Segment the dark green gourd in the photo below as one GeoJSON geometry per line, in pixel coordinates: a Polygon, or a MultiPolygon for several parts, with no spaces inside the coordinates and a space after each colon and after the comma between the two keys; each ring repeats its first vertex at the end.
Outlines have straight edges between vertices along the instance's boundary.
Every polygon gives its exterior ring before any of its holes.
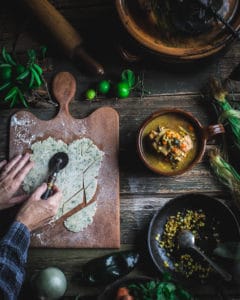
{"type": "Polygon", "coordinates": [[[121,277],[126,275],[133,270],[138,262],[139,258],[139,253],[132,251],[121,251],[97,258],[91,260],[84,265],[83,266],[80,275],[81,284],[96,285],[107,284],[114,281],[121,277]]]}

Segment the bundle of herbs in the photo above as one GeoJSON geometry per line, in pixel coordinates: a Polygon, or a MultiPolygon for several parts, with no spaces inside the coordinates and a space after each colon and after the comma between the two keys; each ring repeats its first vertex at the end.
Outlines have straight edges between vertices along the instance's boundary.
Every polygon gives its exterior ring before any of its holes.
{"type": "Polygon", "coordinates": [[[1,100],[4,102],[9,103],[9,107],[11,108],[18,104],[21,104],[28,108],[28,103],[27,99],[26,94],[30,92],[34,89],[38,88],[42,85],[44,81],[42,75],[43,71],[41,67],[37,64],[37,55],[35,50],[28,50],[27,54],[28,58],[27,63],[23,64],[16,59],[3,47],[2,50],[0,60],[0,90],[1,100]]]}
{"type": "Polygon", "coordinates": [[[213,98],[216,111],[218,115],[218,121],[222,123],[226,130],[226,137],[224,140],[223,150],[221,154],[217,149],[210,151],[209,156],[210,160],[210,164],[214,172],[220,181],[231,190],[235,202],[240,210],[240,174],[236,168],[232,164],[229,160],[229,153],[233,150],[231,145],[234,144],[234,150],[238,157],[240,150],[240,111],[232,107],[228,99],[228,92],[223,86],[220,80],[212,79],[210,85],[212,98],[213,98]]]}

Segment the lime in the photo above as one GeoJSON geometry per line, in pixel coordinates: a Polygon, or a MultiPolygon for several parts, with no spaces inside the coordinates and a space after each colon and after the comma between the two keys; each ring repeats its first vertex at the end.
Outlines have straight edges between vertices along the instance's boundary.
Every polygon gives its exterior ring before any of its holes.
{"type": "Polygon", "coordinates": [[[86,91],[86,98],[89,100],[93,100],[96,96],[96,91],[94,89],[90,89],[86,91]]]}
{"type": "Polygon", "coordinates": [[[130,93],[130,89],[128,83],[124,81],[122,81],[118,83],[117,86],[117,96],[120,98],[126,98],[128,97],[130,93]]]}
{"type": "Polygon", "coordinates": [[[109,92],[110,88],[110,82],[106,80],[101,80],[103,81],[100,81],[98,85],[98,89],[101,94],[107,94],[109,92]]]}

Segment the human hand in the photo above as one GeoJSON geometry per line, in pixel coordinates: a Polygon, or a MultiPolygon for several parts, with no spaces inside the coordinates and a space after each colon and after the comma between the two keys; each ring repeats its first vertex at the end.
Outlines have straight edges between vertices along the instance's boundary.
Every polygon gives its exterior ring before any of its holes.
{"type": "Polygon", "coordinates": [[[0,162],[0,210],[10,207],[25,200],[27,195],[14,196],[17,191],[22,183],[24,179],[29,172],[33,166],[33,162],[29,160],[31,154],[27,153],[24,155],[19,155],[15,157],[8,162],[5,160],[0,162]]]}
{"type": "Polygon", "coordinates": [[[62,197],[62,194],[55,185],[53,188],[53,195],[46,200],[41,199],[42,194],[46,191],[47,185],[48,184],[44,183],[40,186],[39,186],[26,202],[23,205],[19,211],[16,217],[16,221],[20,222],[24,224],[28,227],[30,231],[31,231],[45,224],[47,220],[48,220],[56,214],[62,197]]]}

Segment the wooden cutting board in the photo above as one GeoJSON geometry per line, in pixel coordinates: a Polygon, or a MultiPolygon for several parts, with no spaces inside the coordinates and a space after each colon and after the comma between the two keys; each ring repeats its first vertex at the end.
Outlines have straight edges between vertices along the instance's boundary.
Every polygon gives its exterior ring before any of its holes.
{"type": "MultiPolygon", "coordinates": [[[[69,112],[69,104],[76,92],[76,82],[73,76],[67,72],[61,72],[53,79],[53,93],[60,106],[59,112],[55,118],[51,120],[45,121],[38,119],[31,113],[27,111],[20,111],[16,113],[11,117],[10,128],[10,140],[9,149],[11,158],[17,154],[23,153],[30,150],[31,145],[35,142],[44,140],[50,137],[63,141],[68,144],[77,139],[85,137],[91,139],[96,146],[104,152],[103,160],[100,169],[98,177],[98,187],[92,201],[97,201],[97,209],[93,219],[93,223],[81,231],[77,233],[70,232],[64,227],[63,222],[66,216],[53,223],[48,224],[32,233],[31,246],[36,247],[71,248],[118,248],[120,244],[119,203],[119,179],[118,156],[119,132],[119,117],[117,112],[113,109],[109,107],[104,107],[96,110],[89,116],[83,119],[76,119],[71,116],[69,112]]],[[[83,207],[79,206],[74,211],[70,211],[69,216],[83,207]]]]}

